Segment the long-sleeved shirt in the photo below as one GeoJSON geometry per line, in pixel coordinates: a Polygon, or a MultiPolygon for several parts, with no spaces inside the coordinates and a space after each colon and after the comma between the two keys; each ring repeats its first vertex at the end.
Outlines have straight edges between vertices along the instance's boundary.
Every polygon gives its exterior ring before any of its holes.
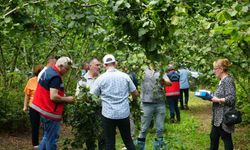
{"type": "Polygon", "coordinates": [[[225,103],[221,104],[217,103],[213,103],[213,114],[212,123],[213,125],[219,127],[221,124],[223,129],[224,130],[229,133],[235,132],[234,131],[234,125],[230,126],[225,125],[223,122],[223,118],[225,113],[231,109],[232,109],[235,107],[236,99],[236,90],[234,81],[232,77],[228,76],[221,80],[220,82],[215,93],[215,96],[219,98],[225,98],[225,103]]]}

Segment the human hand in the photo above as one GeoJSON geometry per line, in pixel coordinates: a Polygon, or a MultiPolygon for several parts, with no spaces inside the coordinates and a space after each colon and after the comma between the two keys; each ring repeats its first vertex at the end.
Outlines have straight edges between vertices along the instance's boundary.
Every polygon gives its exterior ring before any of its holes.
{"type": "Polygon", "coordinates": [[[211,100],[213,103],[220,103],[220,105],[223,101],[223,99],[219,98],[214,96],[211,100]]]}
{"type": "Polygon", "coordinates": [[[27,106],[24,106],[23,110],[24,112],[28,112],[28,110],[27,106]]]}
{"type": "Polygon", "coordinates": [[[67,103],[70,103],[71,104],[75,102],[75,97],[73,96],[68,96],[67,99],[67,103]]]}

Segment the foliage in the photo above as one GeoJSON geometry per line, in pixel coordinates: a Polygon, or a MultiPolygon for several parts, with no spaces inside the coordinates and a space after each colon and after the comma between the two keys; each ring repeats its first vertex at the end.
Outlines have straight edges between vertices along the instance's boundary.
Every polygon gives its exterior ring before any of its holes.
{"type": "Polygon", "coordinates": [[[14,88],[10,90],[2,85],[0,87],[0,128],[3,129],[8,129],[9,132],[14,131],[12,130],[20,131],[30,126],[29,122],[29,118],[27,114],[26,114],[22,111],[23,107],[23,103],[24,95],[23,93],[24,85],[19,92],[15,89],[20,88],[22,82],[23,76],[19,73],[21,72],[16,72],[14,73],[6,75],[9,76],[13,76],[16,80],[10,82],[15,82],[16,87],[11,87],[14,88]]]}
{"type": "MultiPolygon", "coordinates": [[[[107,53],[113,53],[116,57],[119,63],[119,68],[130,71],[135,71],[139,81],[143,78],[143,71],[146,65],[151,61],[157,61],[161,69],[165,70],[164,67],[170,62],[174,62],[177,66],[180,64],[185,64],[194,70],[201,72],[203,75],[196,83],[198,87],[214,88],[218,82],[213,76],[212,67],[212,63],[215,59],[223,57],[229,58],[232,63],[230,72],[236,81],[237,87],[238,104],[240,108],[245,114],[244,122],[249,123],[250,81],[250,43],[250,15],[249,11],[250,7],[250,2],[245,0],[239,1],[227,0],[217,1],[209,0],[201,1],[189,0],[185,1],[181,0],[66,0],[39,0],[35,1],[21,0],[15,1],[14,0],[3,1],[0,5],[0,84],[1,101],[5,107],[1,111],[1,116],[6,116],[7,111],[14,117],[8,117],[9,121],[15,120],[15,114],[21,119],[23,115],[16,114],[22,104],[20,99],[24,83],[27,79],[23,74],[30,71],[32,66],[40,63],[44,64],[47,56],[51,54],[71,56],[76,64],[90,59],[94,57],[101,58],[107,53]],[[18,101],[19,105],[12,103],[8,103],[14,101],[18,101]],[[16,74],[18,69],[21,75],[16,74]]],[[[75,81],[79,76],[76,72],[72,72],[66,79],[67,87],[70,91],[65,91],[71,94],[75,86],[75,81]]]]}
{"type": "Polygon", "coordinates": [[[82,87],[81,86],[79,95],[77,97],[75,104],[70,106],[67,106],[67,110],[65,114],[64,115],[64,120],[66,124],[71,126],[74,136],[73,142],[72,140],[71,142],[69,138],[67,142],[66,145],[70,143],[73,148],[83,148],[83,144],[88,140],[92,139],[94,141],[100,137],[102,133],[101,122],[101,108],[100,99],[92,94],[89,93],[89,87],[82,87]]]}

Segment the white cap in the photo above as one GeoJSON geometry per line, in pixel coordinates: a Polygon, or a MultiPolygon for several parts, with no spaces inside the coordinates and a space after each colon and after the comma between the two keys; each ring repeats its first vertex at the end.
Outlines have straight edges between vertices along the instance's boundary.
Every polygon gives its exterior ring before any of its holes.
{"type": "Polygon", "coordinates": [[[73,64],[73,61],[68,57],[61,57],[57,60],[56,65],[58,66],[63,65],[64,66],[68,66],[73,64]]]}
{"type": "Polygon", "coordinates": [[[115,62],[116,62],[115,57],[113,56],[114,55],[108,54],[104,56],[103,59],[103,63],[105,64],[109,64],[115,62]]]}

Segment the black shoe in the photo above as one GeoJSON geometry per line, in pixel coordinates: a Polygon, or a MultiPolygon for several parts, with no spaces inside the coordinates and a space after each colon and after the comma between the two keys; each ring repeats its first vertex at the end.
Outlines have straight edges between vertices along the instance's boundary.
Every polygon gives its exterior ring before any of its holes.
{"type": "Polygon", "coordinates": [[[185,110],[189,110],[189,109],[188,105],[185,105],[185,110]]]}
{"type": "Polygon", "coordinates": [[[173,123],[175,123],[175,119],[173,118],[171,118],[170,121],[171,125],[173,123]]]}

